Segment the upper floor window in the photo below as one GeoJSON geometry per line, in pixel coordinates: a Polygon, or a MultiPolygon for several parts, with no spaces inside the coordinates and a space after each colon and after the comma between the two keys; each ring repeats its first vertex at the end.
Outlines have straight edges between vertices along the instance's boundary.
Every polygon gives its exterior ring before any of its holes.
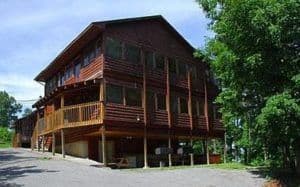
{"type": "Polygon", "coordinates": [[[166,110],[166,96],[163,94],[156,94],[156,98],[157,102],[156,100],[157,106],[157,110],[166,110]]]}
{"type": "Polygon", "coordinates": [[[121,86],[110,84],[106,84],[106,96],[107,102],[117,103],[122,104],[123,102],[123,88],[121,86]]]}
{"type": "Polygon", "coordinates": [[[129,44],[125,44],[126,54],[125,52],[125,57],[128,62],[133,63],[139,63],[140,61],[140,49],[136,46],[129,44]]]}
{"type": "Polygon", "coordinates": [[[92,47],[88,49],[87,49],[84,54],[83,57],[83,66],[86,66],[90,64],[92,60],[96,57],[96,53],[94,48],[92,47]]]}
{"type": "Polygon", "coordinates": [[[106,40],[105,44],[106,54],[108,56],[115,59],[121,59],[122,57],[122,43],[119,41],[115,39],[109,38],[109,36],[106,40]]]}
{"type": "Polygon", "coordinates": [[[179,76],[186,78],[187,73],[187,69],[186,64],[182,62],[178,62],[178,72],[179,76]]]}
{"type": "Polygon", "coordinates": [[[67,80],[73,76],[73,71],[74,73],[73,68],[73,66],[69,66],[69,68],[68,66],[65,72],[65,80],[67,80]]]}
{"type": "Polygon", "coordinates": [[[171,96],[171,100],[170,98],[171,102],[171,112],[177,114],[178,112],[178,98],[175,96],[171,96]]]}
{"type": "Polygon", "coordinates": [[[76,78],[79,78],[80,74],[81,65],[80,60],[79,61],[75,61],[74,73],[76,78]]]}
{"type": "Polygon", "coordinates": [[[177,74],[177,63],[175,59],[173,58],[169,58],[169,72],[175,74],[177,74]]]}
{"type": "Polygon", "coordinates": [[[186,98],[180,98],[180,113],[188,113],[188,103],[186,98]]]}
{"type": "Polygon", "coordinates": [[[159,54],[155,54],[155,68],[157,69],[164,70],[164,56],[159,54]]]}
{"type": "Polygon", "coordinates": [[[199,103],[198,100],[197,100],[193,98],[192,101],[192,115],[195,116],[199,116],[199,105],[198,107],[199,103]]]}
{"type": "Polygon", "coordinates": [[[132,88],[125,88],[125,93],[126,105],[131,106],[141,106],[141,91],[140,89],[132,88]]]}
{"type": "Polygon", "coordinates": [[[145,51],[145,61],[147,68],[153,69],[154,65],[154,53],[150,51],[145,51]]]}

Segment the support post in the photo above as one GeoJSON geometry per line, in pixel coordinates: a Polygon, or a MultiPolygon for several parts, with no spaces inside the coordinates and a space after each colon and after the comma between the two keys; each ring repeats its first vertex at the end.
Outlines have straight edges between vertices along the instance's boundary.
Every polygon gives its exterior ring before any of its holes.
{"type": "MultiPolygon", "coordinates": [[[[36,128],[37,130],[36,135],[33,135],[35,143],[34,141],[33,143],[35,144],[37,142],[38,153],[40,150],[40,143],[39,139],[40,139],[39,135],[40,131],[39,133],[40,128],[39,125],[39,121],[40,117],[39,108],[37,108],[37,115],[36,128]],[[37,141],[36,139],[37,137],[37,141]]],[[[34,145],[33,146],[34,148],[34,145]]]]}
{"type": "Polygon", "coordinates": [[[65,142],[64,131],[65,130],[61,129],[61,143],[62,155],[64,159],[65,157],[65,142]]]}
{"type": "Polygon", "coordinates": [[[143,139],[144,145],[144,167],[143,168],[145,169],[149,167],[148,165],[147,150],[147,131],[145,126],[144,128],[144,139],[143,137],[144,141],[143,139]]]}
{"type": "MultiPolygon", "coordinates": [[[[170,152],[168,155],[169,167],[173,166],[172,165],[172,155],[170,152]]],[[[168,143],[168,148],[171,149],[172,148],[171,141],[170,133],[169,132],[168,143]]]]}
{"type": "Polygon", "coordinates": [[[105,129],[105,125],[103,124],[101,128],[101,132],[102,142],[101,140],[102,146],[102,160],[104,167],[107,167],[106,151],[106,142],[105,129]]]}
{"type": "Polygon", "coordinates": [[[224,163],[226,163],[227,155],[227,144],[226,131],[224,134],[224,163]]]}
{"type": "Polygon", "coordinates": [[[206,119],[207,131],[209,131],[209,123],[208,108],[208,97],[207,90],[207,86],[206,82],[207,80],[206,75],[204,79],[204,84],[205,98],[205,103],[204,114],[206,119]]]}
{"type": "Polygon", "coordinates": [[[45,149],[45,136],[43,134],[42,139],[42,153],[44,153],[45,149]]]}
{"type": "Polygon", "coordinates": [[[52,132],[52,155],[55,156],[55,151],[56,143],[55,138],[55,134],[56,133],[52,132]]]}
{"type": "Polygon", "coordinates": [[[205,143],[206,147],[205,145],[206,149],[206,155],[207,165],[211,164],[210,163],[209,154],[209,144],[208,146],[209,142],[209,140],[207,137],[206,141],[206,145],[205,143]]]}
{"type": "Polygon", "coordinates": [[[143,102],[144,112],[143,110],[144,118],[144,135],[143,139],[144,147],[144,169],[148,168],[148,164],[147,149],[147,80],[146,65],[144,53],[142,51],[142,58],[141,58],[143,66],[143,102]]]}
{"type": "MultiPolygon", "coordinates": [[[[190,155],[190,165],[193,166],[194,166],[194,155],[193,151],[190,155]]],[[[191,136],[190,141],[190,145],[193,149],[193,140],[191,136]]]]}

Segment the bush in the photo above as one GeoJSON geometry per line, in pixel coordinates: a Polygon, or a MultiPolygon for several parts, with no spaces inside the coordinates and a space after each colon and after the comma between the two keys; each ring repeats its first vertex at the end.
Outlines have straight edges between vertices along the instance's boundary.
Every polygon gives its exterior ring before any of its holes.
{"type": "Polygon", "coordinates": [[[0,142],[10,142],[12,137],[12,132],[9,131],[8,128],[4,127],[0,127],[0,142]]]}

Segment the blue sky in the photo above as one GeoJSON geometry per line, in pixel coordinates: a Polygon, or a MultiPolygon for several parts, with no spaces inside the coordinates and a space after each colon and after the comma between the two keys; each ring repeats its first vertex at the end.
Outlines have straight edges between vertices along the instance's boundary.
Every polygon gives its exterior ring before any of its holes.
{"type": "Polygon", "coordinates": [[[113,19],[143,16],[162,14],[176,29],[180,34],[196,48],[204,46],[205,38],[213,34],[207,30],[208,21],[198,5],[194,0],[147,0],[143,1],[139,0],[130,0],[124,1],[114,0],[87,0],[83,1],[75,0],[53,0],[49,1],[31,0],[22,1],[20,0],[0,0],[0,17],[1,21],[0,34],[0,90],[5,90],[19,101],[26,107],[30,107],[33,101],[25,102],[22,100],[34,100],[43,95],[43,86],[33,80],[35,76],[61,52],[67,44],[79,34],[90,22],[113,19]]]}

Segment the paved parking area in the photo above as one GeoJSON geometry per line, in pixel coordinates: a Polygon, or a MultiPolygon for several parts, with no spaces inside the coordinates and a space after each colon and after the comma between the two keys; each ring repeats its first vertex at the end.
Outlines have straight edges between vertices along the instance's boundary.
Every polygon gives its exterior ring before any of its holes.
{"type": "Polygon", "coordinates": [[[229,187],[240,186],[251,187],[262,186],[266,179],[246,171],[235,171],[201,168],[176,169],[172,170],[161,170],[157,169],[143,170],[139,169],[135,170],[113,170],[106,168],[102,168],[91,166],[97,163],[86,159],[78,159],[70,157],[63,159],[59,156],[52,157],[50,153],[39,153],[35,151],[32,152],[28,149],[17,149],[11,148],[9,149],[0,149],[0,186],[28,186],[32,187],[43,186],[53,186],[57,187],[64,186],[74,187],[81,186],[86,186],[90,187],[95,186],[167,186],[177,187],[176,186],[184,187],[182,186],[212,187],[216,186],[229,187]]]}

